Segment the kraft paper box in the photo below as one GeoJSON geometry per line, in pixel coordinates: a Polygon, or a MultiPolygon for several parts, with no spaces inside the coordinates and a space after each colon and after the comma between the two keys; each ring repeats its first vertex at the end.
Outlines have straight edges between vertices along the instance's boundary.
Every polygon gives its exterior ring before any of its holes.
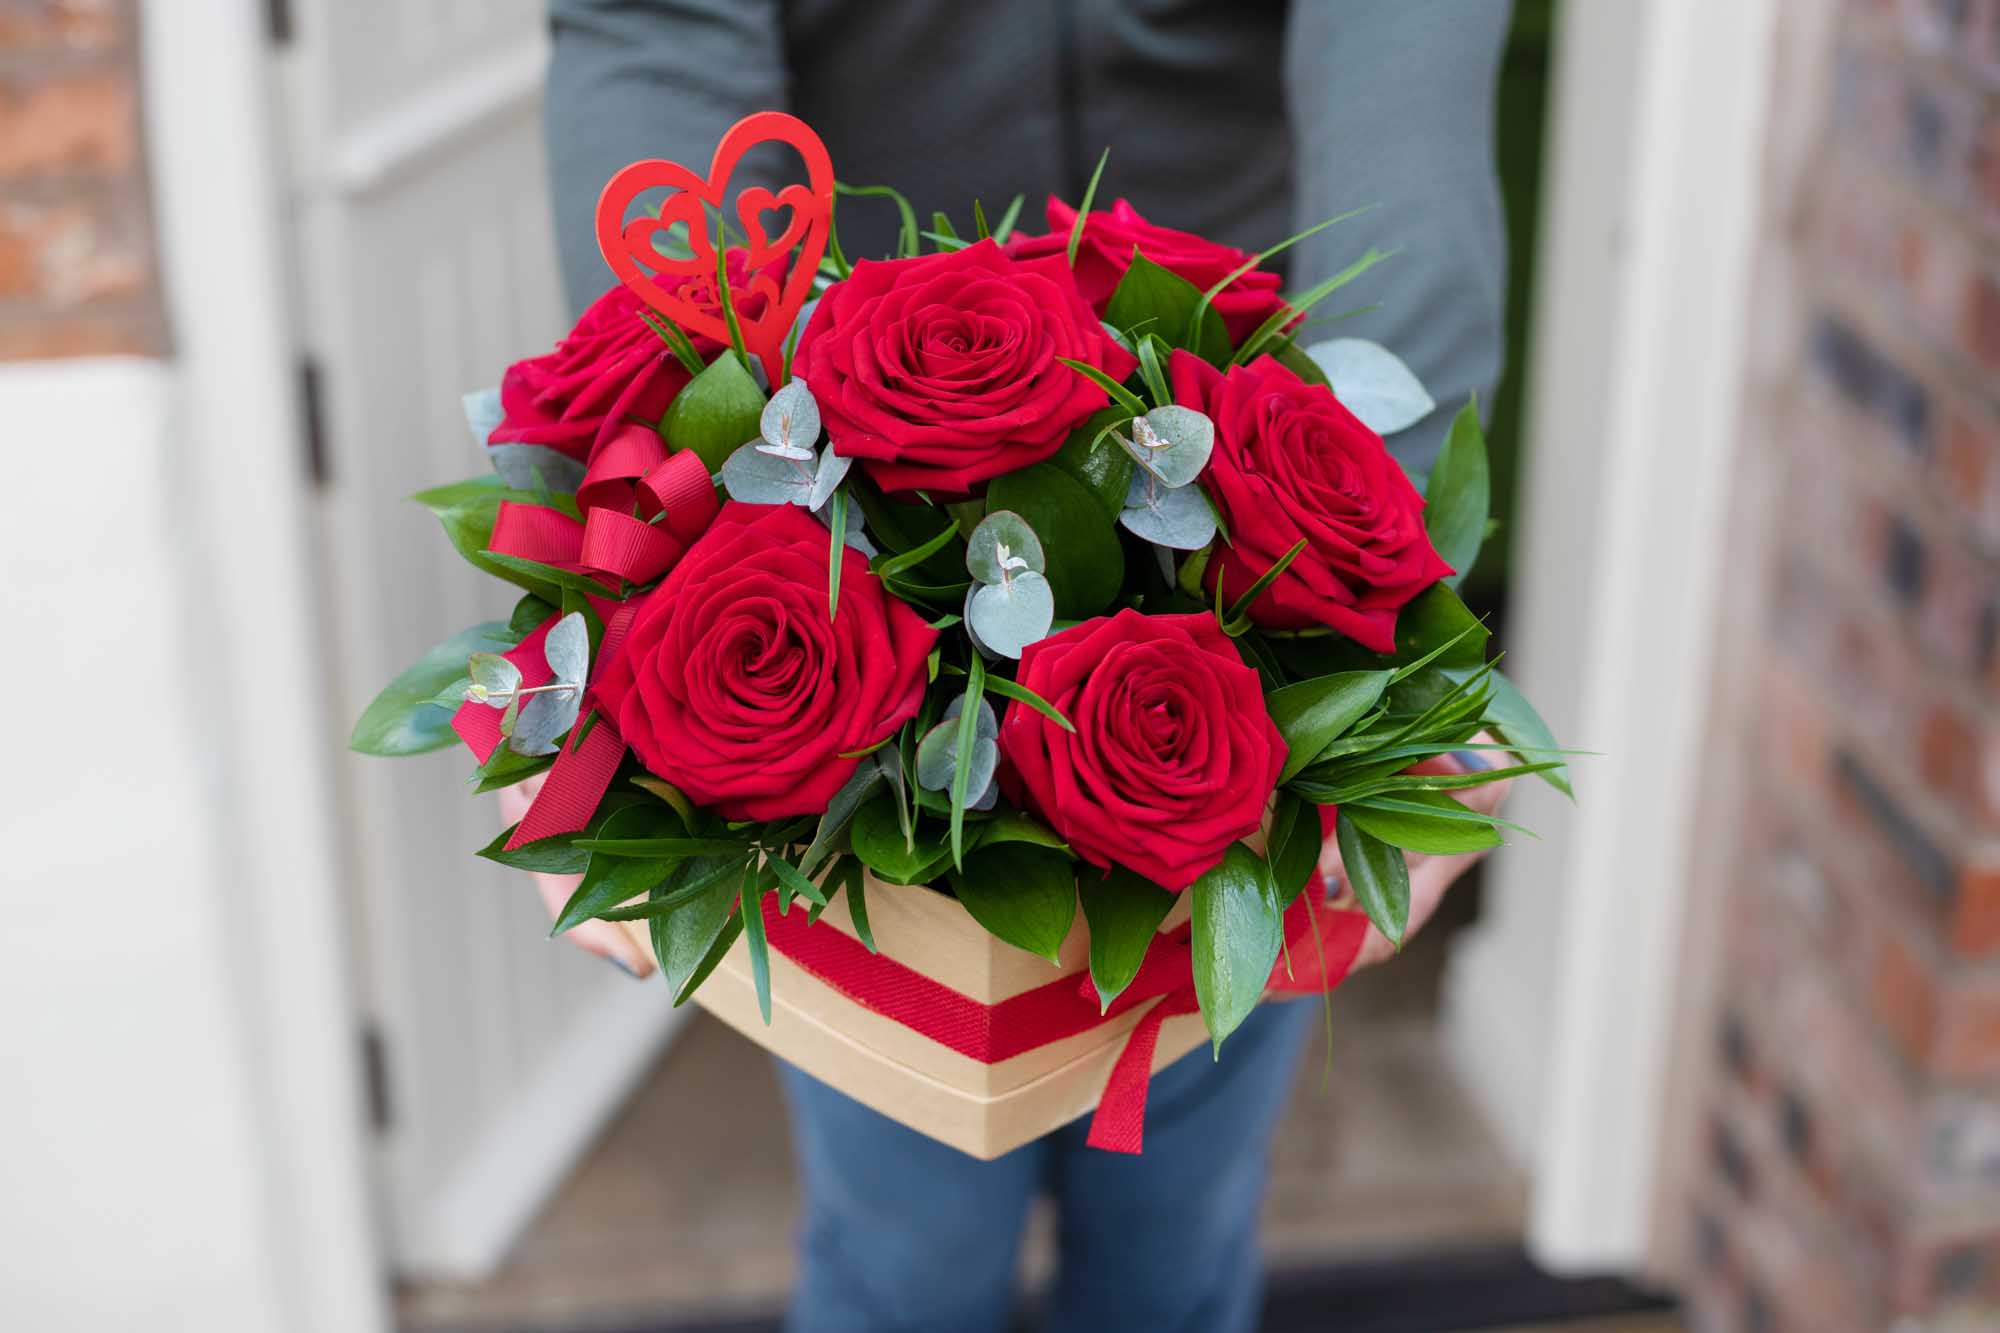
{"type": "MultiPolygon", "coordinates": [[[[695,993],[695,1002],[755,1042],[821,1081],[899,1122],[980,1159],[991,1159],[1045,1134],[1094,1109],[1128,1036],[1156,1000],[1114,1015],[1096,1026],[991,1064],[973,1059],[855,1001],[771,949],[772,1021],[767,1027],[758,1010],[745,941],[740,938],[715,972],[695,993]]],[[[879,953],[987,1007],[1069,976],[1081,984],[1087,973],[1088,933],[1080,911],[1054,965],[988,935],[953,898],[926,887],[889,884],[869,876],[865,891],[871,928],[879,953]]],[[[1151,1065],[1155,1072],[1206,1042],[1205,1024],[1198,1012],[1165,1019],[1151,1065]]],[[[845,906],[837,900],[812,929],[854,934],[845,906]]],[[[1189,906],[1184,898],[1159,928],[1169,932],[1185,922],[1189,906]]],[[[636,942],[650,950],[645,923],[626,924],[636,942]]]]}

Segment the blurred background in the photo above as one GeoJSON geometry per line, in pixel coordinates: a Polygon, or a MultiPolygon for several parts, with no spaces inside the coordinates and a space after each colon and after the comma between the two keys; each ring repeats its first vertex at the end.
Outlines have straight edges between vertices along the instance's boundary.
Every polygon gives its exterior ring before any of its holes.
{"type": "MultiPolygon", "coordinates": [[[[343,752],[348,719],[402,663],[495,598],[398,496],[472,469],[457,400],[564,332],[540,146],[546,34],[539,0],[0,0],[0,554],[9,762],[0,793],[0,1325],[11,1329],[666,1333],[770,1328],[788,1281],[795,1198],[775,1079],[762,1053],[546,935],[527,885],[468,854],[499,826],[489,801],[463,799],[456,755],[388,767],[343,752]]],[[[1577,807],[1524,790],[1519,818],[1544,836],[1503,850],[1404,957],[1336,994],[1330,1066],[1308,1059],[1281,1140],[1265,1234],[1274,1269],[1269,1329],[1810,1330],[2000,1329],[2000,0],[1519,0],[1501,80],[1498,151],[1511,230],[1510,363],[1492,424],[1510,536],[1473,581],[1521,682],[1580,760],[1577,807]]],[[[1021,1279],[1031,1294],[1049,1269],[1042,1222],[1021,1279]]]]}

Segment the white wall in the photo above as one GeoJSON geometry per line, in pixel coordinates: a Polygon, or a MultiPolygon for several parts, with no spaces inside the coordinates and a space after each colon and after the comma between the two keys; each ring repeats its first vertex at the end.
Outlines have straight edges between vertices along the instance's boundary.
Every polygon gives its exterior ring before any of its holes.
{"type": "Polygon", "coordinates": [[[219,781],[212,729],[229,721],[203,677],[206,647],[192,630],[188,516],[180,511],[183,449],[171,432],[176,382],[162,362],[110,360],[0,366],[0,441],[9,463],[0,508],[0,600],[9,650],[0,657],[8,762],[0,781],[0,1155],[0,1325],[25,1330],[269,1330],[283,1327],[262,1184],[263,1154],[219,864],[219,781]]]}

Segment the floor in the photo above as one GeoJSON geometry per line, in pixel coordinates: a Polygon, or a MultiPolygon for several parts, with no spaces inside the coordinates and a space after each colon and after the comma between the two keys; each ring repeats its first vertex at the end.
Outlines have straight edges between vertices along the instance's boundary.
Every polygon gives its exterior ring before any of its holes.
{"type": "MultiPolygon", "coordinates": [[[[789,1282],[794,1186],[777,1085],[768,1056],[706,1015],[698,1016],[495,1277],[478,1285],[412,1284],[398,1295],[404,1333],[624,1329],[682,1319],[726,1320],[765,1314],[777,1307],[789,1282]]],[[[1273,1187],[1263,1219],[1272,1267],[1290,1269],[1515,1243],[1521,1230],[1524,1188],[1452,1078],[1436,1041],[1433,1011],[1445,929],[1421,936],[1402,960],[1348,983],[1335,997],[1333,1058],[1305,1060],[1275,1152],[1273,1187]]],[[[1043,1216],[1031,1225],[1023,1281],[1033,1290],[1050,1270],[1050,1226],[1043,1216]]],[[[1679,1324],[1643,1319],[1564,1325],[1565,1333],[1667,1333],[1679,1324]]]]}

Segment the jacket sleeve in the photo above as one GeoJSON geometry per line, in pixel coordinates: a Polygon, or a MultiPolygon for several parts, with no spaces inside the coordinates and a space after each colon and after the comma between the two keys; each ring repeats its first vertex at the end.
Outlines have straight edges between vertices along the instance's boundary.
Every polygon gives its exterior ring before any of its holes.
{"type": "Polygon", "coordinates": [[[738,119],[754,110],[788,107],[790,89],[778,0],[550,0],[551,57],[545,110],[549,176],[565,290],[573,314],[577,314],[615,281],[597,249],[593,217],[602,186],[619,168],[636,159],[663,157],[703,170],[720,136],[738,119]]]}
{"type": "Polygon", "coordinates": [[[1311,319],[1379,303],[1380,309],[1306,335],[1306,342],[1349,336],[1372,339],[1399,355],[1421,379],[1438,405],[1434,413],[1391,441],[1401,461],[1417,470],[1429,469],[1452,417],[1474,390],[1488,406],[1502,368],[1506,270],[1505,224],[1493,155],[1496,78],[1510,19],[1511,0],[1344,0],[1339,4],[1293,4],[1284,56],[1287,103],[1294,138],[1296,230],[1365,204],[1373,210],[1302,242],[1293,261],[1293,289],[1302,290],[1338,271],[1371,245],[1400,252],[1326,299],[1311,319]]]}

